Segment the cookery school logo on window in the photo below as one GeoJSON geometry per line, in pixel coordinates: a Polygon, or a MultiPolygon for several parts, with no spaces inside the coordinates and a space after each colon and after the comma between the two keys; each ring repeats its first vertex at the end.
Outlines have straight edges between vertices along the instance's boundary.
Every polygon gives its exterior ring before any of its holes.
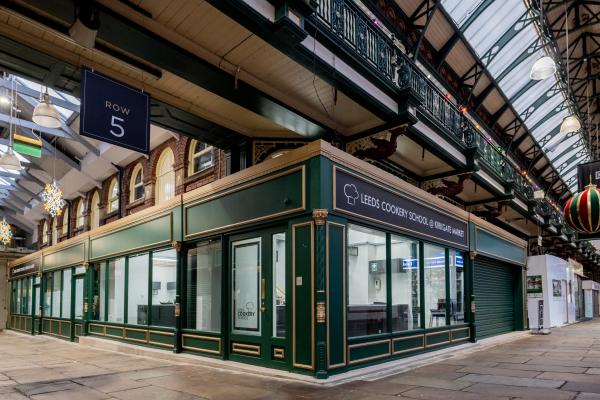
{"type": "Polygon", "coordinates": [[[463,247],[467,247],[467,223],[449,215],[413,201],[389,191],[340,169],[335,168],[335,196],[334,209],[398,227],[411,233],[423,235],[463,247]]]}

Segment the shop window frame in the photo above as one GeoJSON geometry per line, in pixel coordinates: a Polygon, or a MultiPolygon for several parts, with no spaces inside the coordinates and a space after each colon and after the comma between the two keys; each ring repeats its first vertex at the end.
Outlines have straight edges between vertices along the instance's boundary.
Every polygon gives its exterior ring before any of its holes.
{"type": "MultiPolygon", "coordinates": [[[[388,320],[385,333],[347,337],[347,343],[369,342],[378,339],[400,337],[413,334],[421,334],[425,332],[433,332],[441,330],[448,330],[470,324],[466,319],[466,309],[465,313],[465,320],[459,324],[451,325],[450,300],[450,273],[449,256],[451,252],[459,253],[464,261],[467,250],[409,235],[400,230],[370,224],[358,219],[346,218],[346,252],[349,242],[349,227],[353,225],[385,233],[386,237],[386,287],[387,293],[386,316],[388,320]],[[419,243],[419,256],[420,322],[419,327],[414,329],[394,332],[391,323],[392,312],[391,307],[392,290],[391,285],[391,235],[393,235],[408,239],[419,243]],[[445,325],[428,328],[426,327],[425,294],[425,281],[424,250],[425,244],[444,248],[445,260],[445,291],[446,295],[445,302],[446,311],[445,320],[445,325]]],[[[349,279],[346,280],[346,310],[346,330],[348,330],[349,279]]],[[[349,264],[348,257],[346,257],[346,276],[349,276],[349,264]]],[[[468,305],[466,291],[463,291],[463,304],[468,305]]]]}
{"type": "MultiPolygon", "coordinates": [[[[92,279],[92,297],[95,293],[93,290],[97,281],[98,283],[98,296],[104,303],[103,315],[100,315],[100,310],[98,310],[99,318],[95,320],[93,313],[90,319],[92,323],[99,323],[112,326],[119,326],[157,330],[171,331],[176,329],[176,325],[171,326],[153,325],[152,298],[153,258],[153,254],[168,250],[172,250],[174,248],[166,246],[139,252],[123,254],[105,259],[94,261],[90,267],[93,272],[92,279]],[[147,323],[143,325],[127,323],[128,315],[129,298],[128,294],[129,274],[129,261],[130,257],[135,257],[148,254],[148,277],[147,286],[148,300],[147,323]],[[109,262],[123,257],[125,263],[124,274],[125,278],[124,287],[124,300],[122,306],[123,318],[123,322],[114,322],[108,321],[108,306],[109,300],[108,295],[109,267],[108,269],[109,262]],[[100,285],[99,276],[96,270],[95,266],[99,266],[98,271],[103,272],[105,284],[103,293],[100,293],[100,285]],[[104,265],[104,271],[101,270],[104,265]]],[[[175,281],[176,292],[181,280],[178,272],[176,272],[175,281]]],[[[178,252],[176,257],[181,257],[178,252]]],[[[176,258],[176,263],[180,262],[176,258]]]]}

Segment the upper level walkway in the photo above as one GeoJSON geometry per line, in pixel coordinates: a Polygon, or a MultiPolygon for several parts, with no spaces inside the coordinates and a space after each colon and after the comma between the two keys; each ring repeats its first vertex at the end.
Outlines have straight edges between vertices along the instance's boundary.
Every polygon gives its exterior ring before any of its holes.
{"type": "Polygon", "coordinates": [[[547,400],[600,399],[600,321],[589,321],[554,330],[547,336],[525,335],[518,339],[495,345],[489,342],[464,347],[446,354],[440,362],[432,362],[419,368],[377,379],[356,380],[337,385],[321,386],[262,375],[192,364],[178,355],[169,360],[165,360],[107,351],[41,336],[33,337],[10,332],[0,333],[0,399],[141,399],[145,400],[160,399],[374,399],[380,400],[404,398],[423,399],[487,399],[540,399],[547,400]]]}

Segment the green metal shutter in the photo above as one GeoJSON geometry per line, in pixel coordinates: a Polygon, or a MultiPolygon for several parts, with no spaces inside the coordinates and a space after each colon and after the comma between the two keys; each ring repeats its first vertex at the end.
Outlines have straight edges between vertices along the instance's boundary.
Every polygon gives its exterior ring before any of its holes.
{"type": "Polygon", "coordinates": [[[515,267],[510,265],[504,265],[499,261],[494,261],[483,258],[476,258],[474,268],[474,291],[476,306],[475,322],[477,339],[514,331],[515,322],[514,320],[515,278],[515,267]]]}

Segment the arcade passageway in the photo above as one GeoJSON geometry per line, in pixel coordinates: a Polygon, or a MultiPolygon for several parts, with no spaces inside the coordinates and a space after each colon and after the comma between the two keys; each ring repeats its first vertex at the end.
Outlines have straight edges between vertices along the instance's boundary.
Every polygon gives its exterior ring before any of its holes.
{"type": "Polygon", "coordinates": [[[491,347],[485,344],[453,352],[442,361],[399,374],[374,380],[354,380],[337,385],[319,386],[292,380],[284,380],[263,375],[201,366],[195,360],[193,365],[180,355],[170,360],[162,360],[107,351],[66,342],[45,336],[32,336],[9,332],[0,333],[0,399],[134,399],[346,399],[376,399],[381,400],[402,398],[425,399],[541,399],[545,400],[600,399],[600,321],[589,321],[554,330],[547,336],[523,335],[518,339],[491,347]]]}

